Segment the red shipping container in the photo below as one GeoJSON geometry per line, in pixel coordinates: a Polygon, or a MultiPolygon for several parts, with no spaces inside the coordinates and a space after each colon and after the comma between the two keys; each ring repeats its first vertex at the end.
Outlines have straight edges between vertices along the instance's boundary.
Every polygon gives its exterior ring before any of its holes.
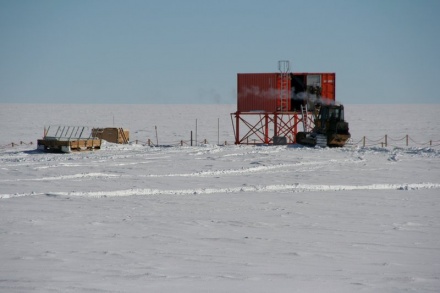
{"type": "Polygon", "coordinates": [[[321,96],[324,102],[335,101],[335,73],[288,73],[286,92],[281,91],[282,85],[281,81],[282,77],[281,73],[246,73],[237,75],[237,111],[242,112],[267,112],[271,113],[279,111],[283,99],[287,98],[287,105],[283,106],[287,111],[299,111],[299,105],[304,103],[305,93],[310,86],[319,86],[321,89],[321,96]]]}

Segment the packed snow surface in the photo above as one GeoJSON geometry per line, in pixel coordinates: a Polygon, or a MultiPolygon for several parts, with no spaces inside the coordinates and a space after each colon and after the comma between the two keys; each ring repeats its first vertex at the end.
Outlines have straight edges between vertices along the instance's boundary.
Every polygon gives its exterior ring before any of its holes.
{"type": "MultiPolygon", "coordinates": [[[[234,110],[234,106],[46,105],[1,105],[0,178],[0,292],[358,292],[440,292],[440,151],[438,146],[362,146],[355,144],[336,149],[295,146],[257,146],[233,145],[233,132],[229,115],[234,110]],[[132,141],[128,146],[104,142],[101,150],[65,154],[36,151],[36,139],[41,137],[44,127],[54,124],[128,127],[132,141]],[[192,146],[178,144],[197,132],[199,141],[192,146]],[[159,146],[144,145],[147,139],[159,142],[159,146]],[[26,142],[13,147],[6,144],[20,141],[26,142]]],[[[355,142],[363,137],[380,138],[385,134],[397,138],[408,134],[416,142],[440,140],[438,106],[346,106],[346,115],[355,142]]]]}

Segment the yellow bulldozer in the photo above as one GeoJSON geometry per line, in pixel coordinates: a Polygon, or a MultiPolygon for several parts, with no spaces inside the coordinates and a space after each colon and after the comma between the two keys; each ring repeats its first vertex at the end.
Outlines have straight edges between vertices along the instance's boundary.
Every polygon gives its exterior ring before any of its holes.
{"type": "Polygon", "coordinates": [[[296,143],[309,146],[334,147],[343,147],[347,141],[351,136],[349,132],[349,124],[344,119],[344,106],[341,104],[331,104],[329,105],[317,105],[314,112],[314,129],[310,132],[298,132],[296,136],[296,143]]]}

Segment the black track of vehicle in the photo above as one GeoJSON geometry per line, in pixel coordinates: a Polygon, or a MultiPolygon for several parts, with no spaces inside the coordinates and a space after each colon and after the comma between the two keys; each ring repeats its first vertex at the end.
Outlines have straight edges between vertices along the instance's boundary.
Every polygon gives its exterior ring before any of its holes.
{"type": "Polygon", "coordinates": [[[300,143],[301,145],[302,141],[306,138],[306,133],[304,132],[298,132],[296,135],[296,143],[300,143]]]}

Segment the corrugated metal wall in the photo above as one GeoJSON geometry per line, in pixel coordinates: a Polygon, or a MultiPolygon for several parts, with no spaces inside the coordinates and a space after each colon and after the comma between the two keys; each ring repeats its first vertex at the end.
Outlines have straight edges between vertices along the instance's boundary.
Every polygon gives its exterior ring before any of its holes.
{"type": "Polygon", "coordinates": [[[249,74],[237,74],[237,111],[244,112],[254,111],[271,112],[276,111],[277,105],[277,98],[279,94],[277,87],[278,85],[277,81],[278,75],[277,73],[253,73],[249,74]]]}

